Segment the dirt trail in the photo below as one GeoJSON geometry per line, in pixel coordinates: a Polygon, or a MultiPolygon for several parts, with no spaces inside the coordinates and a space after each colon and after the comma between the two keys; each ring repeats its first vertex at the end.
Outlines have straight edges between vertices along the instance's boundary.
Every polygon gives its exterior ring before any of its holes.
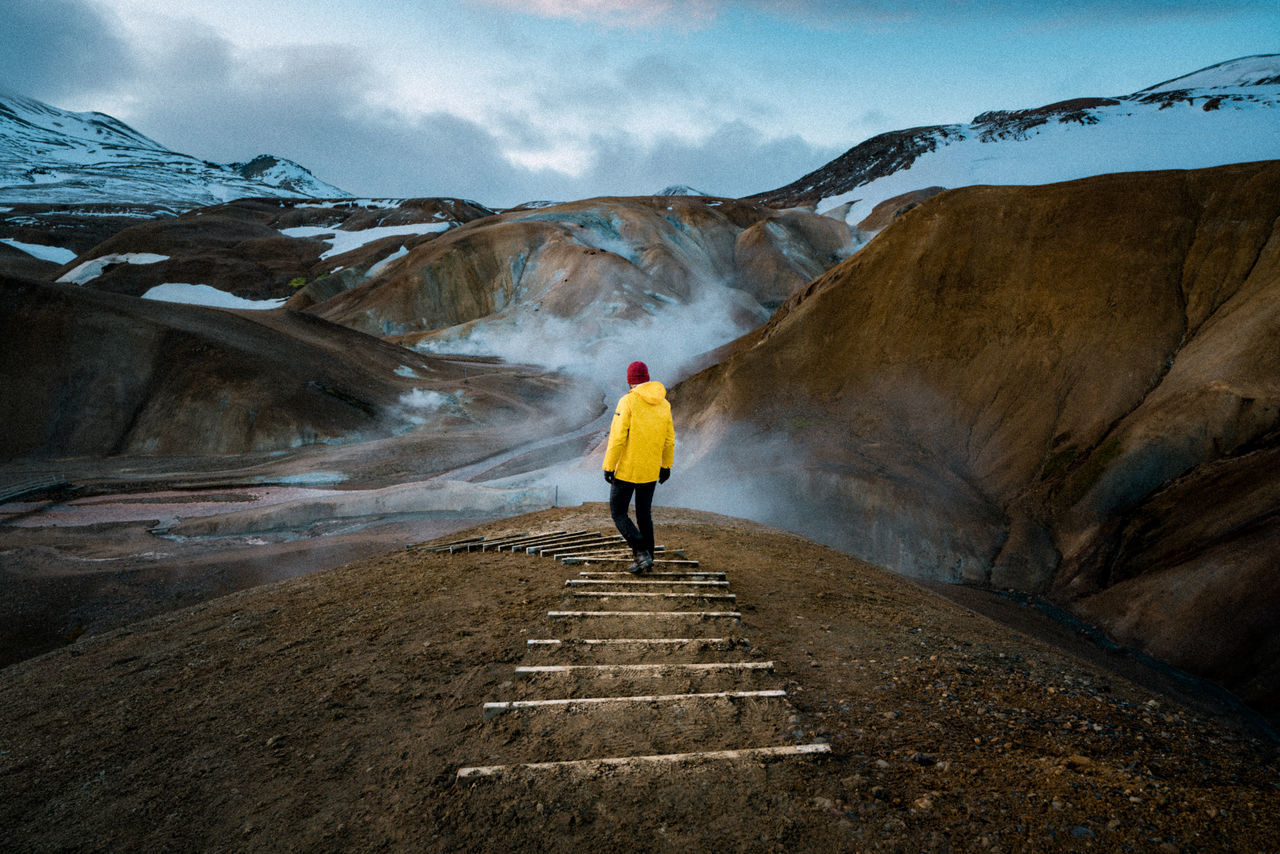
{"type": "MultiPolygon", "coordinates": [[[[637,577],[619,569],[627,559],[591,561],[578,557],[587,568],[566,580],[559,609],[546,612],[553,636],[528,639],[524,666],[515,668],[516,681],[503,683],[509,698],[485,703],[485,718],[498,717],[478,741],[477,752],[494,764],[459,769],[459,780],[559,771],[588,774],[645,764],[684,768],[691,764],[766,758],[799,758],[825,754],[831,747],[825,742],[796,745],[786,729],[796,718],[772,662],[749,656],[749,644],[740,634],[741,613],[725,572],[702,573],[694,560],[664,560],[661,552],[654,572],[637,577]]],[[[497,550],[520,550],[524,541],[496,546],[497,550]]]]}
{"type": "MultiPolygon", "coordinates": [[[[769,676],[676,676],[670,688],[782,687],[789,710],[768,703],[606,706],[545,716],[503,713],[485,720],[484,703],[601,691],[602,679],[547,687],[552,675],[517,680],[514,668],[543,662],[604,663],[611,652],[531,653],[528,641],[562,636],[547,614],[562,608],[570,569],[550,558],[511,553],[436,554],[398,550],[342,568],[248,590],[121,629],[0,670],[0,849],[30,851],[530,851],[1043,850],[1270,851],[1280,836],[1280,767],[1273,747],[938,597],[901,578],[782,531],[710,514],[658,509],[659,537],[730,579],[742,620],[725,643],[619,657],[618,663],[774,662],[769,676]],[[742,746],[827,742],[832,754],[798,761],[743,761],[544,772],[459,781],[459,768],[594,756],[607,752],[742,746]]],[[[607,508],[591,505],[542,512],[480,528],[488,535],[552,527],[608,529],[607,508]]],[[[628,693],[647,679],[632,672],[611,688],[628,693]]]]}

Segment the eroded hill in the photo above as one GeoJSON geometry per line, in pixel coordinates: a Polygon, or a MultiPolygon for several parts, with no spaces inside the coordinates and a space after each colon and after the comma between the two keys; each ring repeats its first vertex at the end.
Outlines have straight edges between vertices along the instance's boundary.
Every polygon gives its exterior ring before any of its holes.
{"type": "Polygon", "coordinates": [[[897,571],[929,578],[1050,592],[1115,635],[1181,667],[1219,679],[1262,708],[1277,709],[1280,612],[1276,612],[1276,458],[1280,424],[1280,357],[1274,343],[1280,333],[1280,162],[1267,162],[1196,171],[1112,175],[1044,187],[979,187],[938,194],[904,215],[857,255],[810,285],[764,327],[738,341],[723,362],[680,385],[673,395],[684,435],[682,501],[711,501],[818,537],[897,571]]]}
{"type": "MultiPolygon", "coordinates": [[[[372,440],[412,432],[428,445],[435,439],[476,445],[469,453],[486,456],[501,433],[509,443],[534,430],[574,428],[596,416],[600,400],[561,377],[532,375],[517,367],[426,357],[300,312],[234,312],[145,300],[105,292],[0,277],[0,365],[5,415],[0,427],[0,459],[76,457],[228,457],[372,440]]],[[[457,464],[457,454],[444,452],[435,465],[457,464]]],[[[191,458],[172,467],[199,468],[191,458]]]]}

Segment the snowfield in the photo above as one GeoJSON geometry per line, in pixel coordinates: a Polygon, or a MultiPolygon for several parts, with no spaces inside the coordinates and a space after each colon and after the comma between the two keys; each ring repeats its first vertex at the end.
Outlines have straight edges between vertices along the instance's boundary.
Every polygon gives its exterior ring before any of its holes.
{"type": "Polygon", "coordinates": [[[934,151],[921,154],[910,167],[820,201],[816,209],[823,211],[850,203],[846,221],[854,225],[866,218],[877,204],[908,192],[932,186],[951,188],[976,185],[1035,185],[1053,183],[1108,173],[1200,168],[1280,158],[1280,86],[1275,86],[1272,98],[1255,98],[1257,90],[1235,89],[1213,95],[1197,94],[1169,105],[1129,102],[1089,109],[1084,122],[1052,120],[1045,124],[1002,137],[986,138],[977,124],[947,126],[948,140],[940,141],[934,151]],[[1238,97],[1212,105],[1218,94],[1238,97]]]}
{"type": "Polygon", "coordinates": [[[977,116],[971,123],[920,128],[889,133],[862,142],[840,158],[787,187],[760,195],[810,199],[822,194],[816,209],[857,225],[881,202],[928,187],[954,188],[977,185],[1040,185],[1111,173],[1203,168],[1280,158],[1280,53],[1228,61],[1121,97],[1081,98],[1032,109],[996,110],[977,116]],[[894,169],[894,159],[906,164],[894,169]]]}

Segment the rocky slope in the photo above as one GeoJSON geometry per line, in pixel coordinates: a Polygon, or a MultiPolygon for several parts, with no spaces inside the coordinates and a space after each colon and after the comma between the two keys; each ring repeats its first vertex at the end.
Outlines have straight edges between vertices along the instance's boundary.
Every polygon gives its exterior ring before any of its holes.
{"type": "Polygon", "coordinates": [[[850,254],[860,244],[855,233],[840,221],[803,211],[778,211],[765,206],[705,197],[660,196],[589,200],[530,210],[518,209],[466,225],[412,249],[366,283],[308,309],[327,319],[428,351],[480,352],[557,368],[632,360],[636,353],[650,353],[667,377],[676,373],[685,361],[760,324],[797,289],[850,254]]]}
{"type": "Polygon", "coordinates": [[[454,199],[354,199],[327,201],[255,198],[201,208],[176,217],[164,217],[133,225],[82,251],[51,274],[56,280],[140,297],[165,284],[198,285],[246,300],[285,300],[303,291],[305,298],[294,303],[304,305],[337,293],[365,280],[373,269],[456,225],[491,215],[492,211],[476,204],[454,199]]]}
{"type": "Polygon", "coordinates": [[[689,360],[764,322],[775,306],[860,246],[858,234],[839,219],[710,197],[658,196],[596,200],[516,209],[499,214],[474,203],[452,199],[302,201],[287,199],[244,199],[133,225],[80,252],[47,274],[61,282],[135,296],[227,306],[269,308],[283,304],[424,351],[494,356],[556,369],[649,353],[659,369],[675,373],[689,360]],[[654,341],[665,335],[667,345],[657,354],[654,341]]]}
{"type": "Polygon", "coordinates": [[[861,143],[832,162],[786,186],[752,197],[779,206],[814,204],[820,211],[838,207],[850,222],[873,231],[878,226],[863,222],[880,202],[936,186],[952,188],[982,184],[1006,185],[1051,183],[1099,174],[1145,170],[1200,168],[1280,157],[1280,54],[1234,59],[1128,95],[1112,97],[1081,97],[1036,108],[988,111],[967,124],[920,127],[884,133],[861,143]]]}
{"type": "Polygon", "coordinates": [[[102,113],[72,113],[30,98],[0,94],[0,203],[66,204],[119,203],[162,205],[181,210],[249,196],[277,196],[297,198],[339,198],[350,194],[322,181],[296,163],[266,154],[244,163],[216,164],[170,150],[120,121],[102,113]]]}
{"type": "Polygon", "coordinates": [[[765,327],[741,339],[723,362],[680,385],[673,395],[684,444],[677,498],[725,507],[821,537],[873,562],[916,576],[1049,592],[1119,637],[1187,670],[1215,677],[1272,714],[1280,707],[1280,616],[1275,609],[1277,456],[1280,418],[1276,338],[1280,331],[1280,162],[1195,171],[1112,175],[1040,188],[978,188],[942,193],[908,212],[857,255],[810,285],[765,327]]]}
{"type": "Polygon", "coordinates": [[[65,264],[123,230],[153,219],[174,216],[173,210],[165,206],[107,203],[70,206],[59,204],[0,204],[0,274],[51,282],[65,264]]]}
{"type": "MultiPolygon", "coordinates": [[[[234,312],[146,300],[70,286],[0,278],[0,412],[0,446],[4,459],[133,455],[173,457],[239,455],[380,438],[411,430],[428,436],[453,432],[463,439],[480,423],[493,435],[512,430],[517,442],[529,423],[567,430],[596,416],[600,401],[576,394],[558,398],[564,381],[507,368],[487,369],[418,355],[354,331],[296,312],[234,312]]],[[[490,443],[478,438],[475,452],[492,453],[490,443]]],[[[199,466],[191,458],[172,467],[199,466]]]]}

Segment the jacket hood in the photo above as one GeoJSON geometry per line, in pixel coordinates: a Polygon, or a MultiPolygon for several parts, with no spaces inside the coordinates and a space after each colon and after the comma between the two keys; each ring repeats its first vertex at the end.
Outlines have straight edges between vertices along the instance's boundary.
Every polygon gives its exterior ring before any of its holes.
{"type": "Polygon", "coordinates": [[[661,403],[666,398],[666,388],[659,382],[655,381],[652,381],[639,385],[632,389],[630,393],[637,396],[646,403],[653,405],[661,403]]]}

